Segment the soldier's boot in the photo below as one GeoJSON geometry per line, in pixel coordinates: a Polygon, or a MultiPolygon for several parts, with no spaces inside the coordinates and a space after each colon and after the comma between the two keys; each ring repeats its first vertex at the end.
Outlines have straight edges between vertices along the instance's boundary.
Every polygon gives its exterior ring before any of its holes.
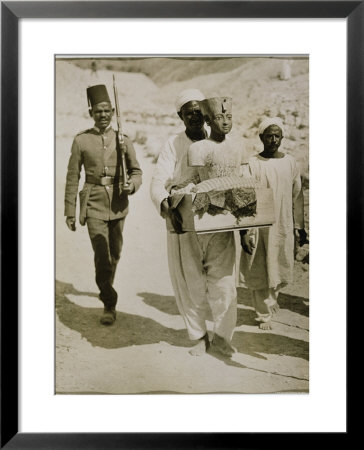
{"type": "Polygon", "coordinates": [[[107,306],[105,305],[103,313],[100,319],[100,323],[103,325],[111,325],[115,322],[116,318],[116,313],[115,306],[107,306]]]}
{"type": "Polygon", "coordinates": [[[116,318],[116,312],[115,308],[117,301],[117,294],[113,287],[109,284],[105,286],[107,287],[103,287],[103,292],[99,295],[100,300],[104,303],[104,310],[102,315],[100,319],[100,323],[104,325],[111,325],[115,322],[116,318]]]}

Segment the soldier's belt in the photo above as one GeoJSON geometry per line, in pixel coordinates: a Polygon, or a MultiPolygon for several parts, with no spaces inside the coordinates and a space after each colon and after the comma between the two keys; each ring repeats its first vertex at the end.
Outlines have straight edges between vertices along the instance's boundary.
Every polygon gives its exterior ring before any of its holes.
{"type": "Polygon", "coordinates": [[[122,181],[120,177],[108,176],[104,176],[98,177],[90,175],[86,175],[86,183],[95,184],[105,186],[122,183],[122,181]]]}

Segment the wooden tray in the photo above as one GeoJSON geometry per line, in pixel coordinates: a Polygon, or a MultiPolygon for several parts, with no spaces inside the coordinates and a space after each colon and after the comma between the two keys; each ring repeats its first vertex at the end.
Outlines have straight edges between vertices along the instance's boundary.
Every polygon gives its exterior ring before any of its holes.
{"type": "MultiPolygon", "coordinates": [[[[206,213],[200,218],[192,212],[192,194],[185,194],[183,198],[178,205],[178,209],[182,217],[183,221],[182,229],[187,232],[194,231],[199,234],[252,228],[259,227],[264,227],[271,226],[275,221],[273,195],[272,189],[268,188],[256,188],[257,208],[257,212],[255,216],[241,218],[238,220],[230,213],[212,216],[206,213]]],[[[168,218],[166,221],[168,231],[174,232],[173,226],[168,218]]]]}

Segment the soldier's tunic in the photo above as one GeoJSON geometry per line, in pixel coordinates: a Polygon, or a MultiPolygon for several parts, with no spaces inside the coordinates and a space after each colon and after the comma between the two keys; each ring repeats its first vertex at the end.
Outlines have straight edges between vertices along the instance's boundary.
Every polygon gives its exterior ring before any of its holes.
{"type": "MultiPolygon", "coordinates": [[[[115,306],[118,297],[112,286],[116,268],[122,249],[122,232],[125,218],[128,212],[128,195],[122,191],[121,153],[117,145],[117,134],[110,126],[102,133],[96,126],[78,134],[73,141],[68,167],[66,182],[64,215],[75,217],[78,188],[82,166],[85,171],[85,183],[79,194],[80,198],[80,212],[79,221],[83,226],[86,222],[95,257],[96,282],[100,290],[100,298],[106,305],[115,306]],[[101,185],[101,178],[104,174],[112,177],[109,185],[101,185]]],[[[127,148],[125,156],[128,177],[135,187],[134,193],[138,190],[142,181],[142,173],[131,141],[125,135],[125,143],[127,148]]]]}

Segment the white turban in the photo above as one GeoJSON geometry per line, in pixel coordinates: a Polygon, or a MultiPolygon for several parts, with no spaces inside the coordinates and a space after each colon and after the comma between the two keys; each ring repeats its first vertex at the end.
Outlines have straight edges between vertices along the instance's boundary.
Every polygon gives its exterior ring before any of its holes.
{"type": "Polygon", "coordinates": [[[266,118],[262,121],[260,125],[259,124],[258,133],[259,135],[264,133],[264,132],[269,126],[274,125],[278,126],[282,131],[282,135],[284,135],[284,127],[281,118],[277,117],[272,117],[274,118],[266,118]]]}
{"type": "Polygon", "coordinates": [[[200,101],[205,99],[205,97],[199,90],[195,89],[186,89],[179,93],[177,97],[175,102],[175,106],[178,113],[180,111],[182,106],[187,103],[191,101],[200,101]]]}

